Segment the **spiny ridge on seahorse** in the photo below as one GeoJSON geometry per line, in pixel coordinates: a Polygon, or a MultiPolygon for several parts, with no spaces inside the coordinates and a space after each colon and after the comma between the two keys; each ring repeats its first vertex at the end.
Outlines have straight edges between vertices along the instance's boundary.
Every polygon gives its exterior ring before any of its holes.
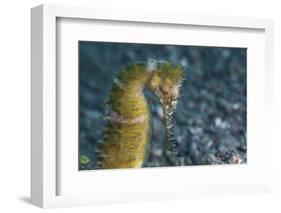
{"type": "Polygon", "coordinates": [[[127,66],[113,82],[110,98],[108,102],[109,112],[107,118],[108,121],[104,137],[99,147],[98,154],[98,167],[102,169],[117,168],[134,168],[141,167],[146,157],[147,147],[149,140],[150,118],[151,117],[148,103],[143,92],[144,88],[150,89],[158,98],[163,108],[164,120],[166,129],[168,149],[174,154],[178,153],[177,145],[173,131],[173,114],[176,108],[178,98],[181,85],[184,78],[184,74],[183,69],[180,65],[167,62],[159,62],[150,60],[146,63],[138,63],[127,66]]]}

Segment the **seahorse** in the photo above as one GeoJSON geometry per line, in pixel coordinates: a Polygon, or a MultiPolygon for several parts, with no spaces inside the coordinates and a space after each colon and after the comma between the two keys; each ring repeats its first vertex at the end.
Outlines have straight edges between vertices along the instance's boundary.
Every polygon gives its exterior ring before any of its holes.
{"type": "Polygon", "coordinates": [[[182,66],[168,62],[150,60],[147,62],[141,62],[129,65],[121,72],[113,82],[108,103],[109,112],[107,118],[108,121],[105,133],[97,152],[98,158],[98,169],[128,168],[138,168],[142,166],[147,156],[147,148],[149,143],[150,119],[151,117],[149,105],[143,92],[145,88],[150,89],[157,97],[163,108],[164,121],[166,129],[167,141],[167,149],[174,155],[178,155],[178,149],[173,130],[173,114],[176,108],[180,90],[184,77],[184,71],[182,66]]]}

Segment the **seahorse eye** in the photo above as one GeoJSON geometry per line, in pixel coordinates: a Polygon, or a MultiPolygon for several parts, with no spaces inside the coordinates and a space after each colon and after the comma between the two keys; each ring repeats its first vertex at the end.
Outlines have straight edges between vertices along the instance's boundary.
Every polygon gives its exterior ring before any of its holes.
{"type": "Polygon", "coordinates": [[[164,95],[168,95],[169,92],[167,88],[163,87],[161,87],[159,88],[162,94],[164,95]]]}

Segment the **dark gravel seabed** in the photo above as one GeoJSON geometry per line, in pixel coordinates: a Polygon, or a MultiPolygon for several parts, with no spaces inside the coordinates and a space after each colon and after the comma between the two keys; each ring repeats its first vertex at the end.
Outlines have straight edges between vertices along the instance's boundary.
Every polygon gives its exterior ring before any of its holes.
{"type": "MultiPolygon", "coordinates": [[[[140,61],[145,61],[149,58],[164,60],[183,65],[186,71],[186,78],[181,89],[181,95],[175,115],[175,134],[181,150],[181,161],[175,165],[200,165],[229,163],[227,157],[234,155],[245,163],[247,150],[246,133],[246,49],[242,48],[203,47],[160,45],[94,42],[80,42],[79,46],[80,100],[79,120],[80,126],[79,142],[80,156],[88,156],[87,161],[80,162],[79,167],[82,170],[95,169],[95,151],[97,143],[102,137],[106,122],[103,118],[107,111],[105,104],[109,97],[112,81],[126,65],[140,61]]],[[[148,158],[143,167],[170,166],[173,159],[168,160],[163,155],[163,145],[165,141],[165,130],[162,119],[162,109],[154,95],[149,91],[144,92],[151,105],[153,126],[151,138],[151,143],[148,153],[148,158]]]]}

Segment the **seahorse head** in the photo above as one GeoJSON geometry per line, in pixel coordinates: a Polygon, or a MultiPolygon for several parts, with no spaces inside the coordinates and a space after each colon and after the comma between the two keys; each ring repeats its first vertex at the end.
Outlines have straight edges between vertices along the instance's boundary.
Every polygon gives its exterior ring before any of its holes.
{"type": "Polygon", "coordinates": [[[176,140],[174,136],[173,127],[174,123],[173,122],[173,114],[176,108],[178,99],[179,98],[180,88],[184,79],[184,70],[180,65],[167,62],[155,63],[150,62],[147,66],[147,70],[151,73],[151,77],[149,83],[150,88],[158,98],[163,108],[164,122],[165,122],[167,138],[167,150],[175,155],[179,155],[179,149],[176,140]]]}
{"type": "Polygon", "coordinates": [[[154,66],[154,67],[150,64],[148,62],[148,68],[153,69],[151,79],[149,83],[149,87],[158,98],[164,109],[170,112],[172,112],[175,110],[177,103],[181,86],[184,79],[184,71],[182,67],[180,65],[167,62],[157,62],[154,66]]]}

